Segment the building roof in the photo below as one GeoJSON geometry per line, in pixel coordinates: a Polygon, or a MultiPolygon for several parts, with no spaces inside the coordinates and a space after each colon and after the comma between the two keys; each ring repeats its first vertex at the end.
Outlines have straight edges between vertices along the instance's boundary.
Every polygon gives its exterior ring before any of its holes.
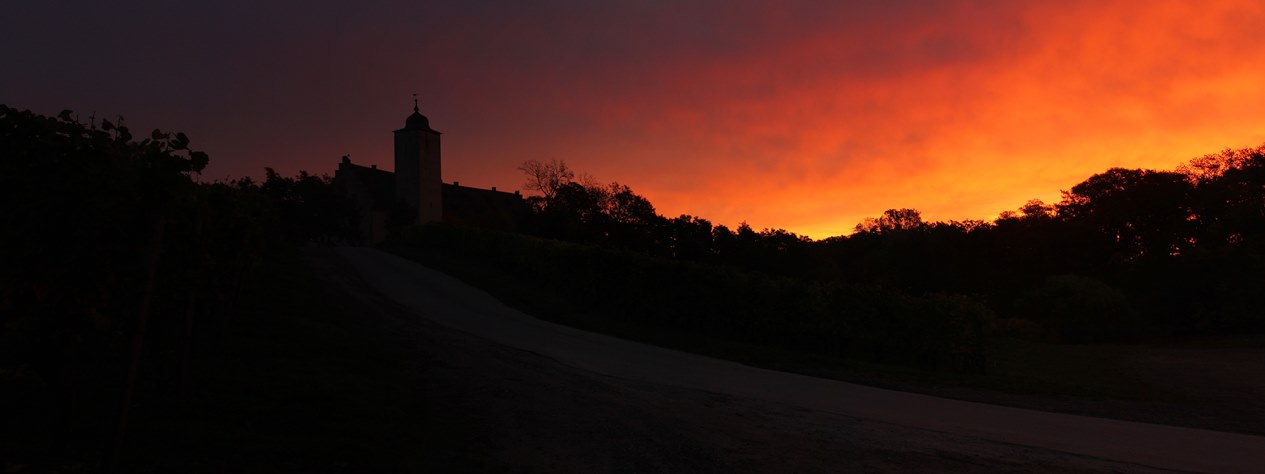
{"type": "Polygon", "coordinates": [[[430,128],[428,118],[421,114],[416,106],[413,113],[406,118],[404,128],[396,131],[416,130],[432,132],[437,134],[441,133],[430,128]]]}
{"type": "Polygon", "coordinates": [[[474,204],[472,205],[495,206],[521,202],[523,199],[519,193],[468,187],[453,183],[443,183],[442,196],[445,201],[445,207],[448,207],[448,201],[453,200],[455,205],[474,204]]]}
{"type": "Polygon", "coordinates": [[[368,193],[375,209],[387,209],[396,201],[395,177],[393,172],[378,169],[374,167],[367,167],[354,164],[345,159],[338,169],[335,178],[344,179],[349,184],[354,183],[363,186],[364,191],[368,193]],[[343,171],[349,172],[350,176],[342,176],[343,171]]]}
{"type": "Polygon", "coordinates": [[[453,223],[506,230],[514,229],[526,216],[529,209],[519,193],[467,187],[461,186],[455,183],[442,185],[442,203],[445,221],[453,223]]]}
{"type": "MultiPolygon", "coordinates": [[[[518,218],[518,214],[526,209],[522,196],[518,193],[461,186],[456,183],[443,183],[441,190],[442,205],[445,216],[456,216],[458,220],[478,220],[511,221],[518,218]]],[[[379,210],[388,210],[397,202],[395,173],[389,171],[354,164],[345,158],[336,172],[336,179],[342,181],[344,185],[357,188],[368,197],[372,208],[379,210]]]]}

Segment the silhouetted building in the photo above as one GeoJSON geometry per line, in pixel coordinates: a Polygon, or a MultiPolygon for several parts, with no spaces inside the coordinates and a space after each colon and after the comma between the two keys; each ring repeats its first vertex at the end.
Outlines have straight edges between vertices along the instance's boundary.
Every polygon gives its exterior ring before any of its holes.
{"type": "Polygon", "coordinates": [[[471,226],[507,230],[514,230],[526,215],[528,208],[519,192],[508,192],[460,186],[457,182],[451,184],[443,183],[441,176],[440,132],[431,129],[427,118],[420,113],[415,101],[414,113],[406,118],[404,127],[394,131],[394,172],[352,164],[348,155],[344,156],[335,173],[335,182],[347,193],[359,211],[361,220],[360,231],[366,243],[375,244],[385,239],[387,224],[424,223],[442,221],[471,226]]]}

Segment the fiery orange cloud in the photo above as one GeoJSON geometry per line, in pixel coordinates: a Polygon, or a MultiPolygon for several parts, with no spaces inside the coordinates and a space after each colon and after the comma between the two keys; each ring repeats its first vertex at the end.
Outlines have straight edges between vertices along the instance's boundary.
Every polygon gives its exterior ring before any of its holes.
{"type": "MultiPolygon", "coordinates": [[[[918,15],[804,30],[763,24],[764,31],[780,32],[768,41],[745,44],[730,54],[702,56],[664,51],[652,61],[585,72],[552,93],[557,113],[580,118],[591,127],[584,138],[528,137],[519,150],[537,146],[603,179],[619,179],[650,198],[665,215],[697,214],[731,226],[743,220],[756,227],[780,227],[819,238],[847,233],[856,222],[892,207],[917,207],[929,219],[990,218],[1031,198],[1058,201],[1059,191],[1111,166],[1171,168],[1188,158],[1221,149],[1265,142],[1265,43],[1254,38],[1265,14],[1258,2],[1008,2],[997,5],[952,6],[918,15]]],[[[776,8],[751,13],[777,19],[776,8]]]]}
{"type": "Polygon", "coordinates": [[[213,157],[207,179],[259,174],[265,165],[289,172],[330,172],[344,152],[360,163],[391,167],[390,134],[410,111],[413,91],[444,140],[444,180],[511,190],[524,182],[515,167],[526,159],[561,159],[601,180],[627,183],[669,216],[687,213],[731,226],[778,227],[818,238],[848,233],[856,223],[889,208],[916,207],[929,219],[987,219],[1034,198],[1057,202],[1060,191],[1112,166],[1170,169],[1193,156],[1265,142],[1265,44],[1260,41],[1265,5],[1257,1],[940,1],[680,0],[665,6],[649,2],[374,2],[352,10],[343,3],[317,0],[301,12],[277,6],[246,9],[214,2],[186,9],[183,22],[162,21],[158,8],[140,17],[97,6],[84,13],[27,1],[20,10],[70,25],[50,38],[39,22],[21,21],[4,30],[3,53],[19,66],[0,78],[0,89],[22,91],[31,107],[53,115],[62,108],[123,114],[141,131],[152,125],[185,131],[213,157]]]}

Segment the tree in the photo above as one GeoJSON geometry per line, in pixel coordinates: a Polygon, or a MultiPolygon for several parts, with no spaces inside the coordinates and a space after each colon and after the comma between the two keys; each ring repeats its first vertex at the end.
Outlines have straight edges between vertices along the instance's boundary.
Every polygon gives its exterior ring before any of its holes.
{"type": "Polygon", "coordinates": [[[1055,207],[1051,205],[1047,205],[1041,199],[1032,199],[1018,209],[1022,219],[1038,220],[1049,219],[1055,216],[1055,207]]]}
{"type": "Polygon", "coordinates": [[[1214,179],[1224,175],[1228,170],[1243,169],[1250,166],[1252,162],[1265,158],[1265,144],[1254,148],[1236,149],[1227,149],[1215,154],[1210,154],[1195,158],[1177,168],[1177,172],[1185,175],[1195,182],[1202,182],[1214,179]]]}
{"type": "Polygon", "coordinates": [[[554,159],[547,162],[543,162],[535,160],[528,160],[517,168],[527,175],[526,189],[541,193],[546,202],[553,200],[561,188],[574,182],[575,175],[569,168],[564,161],[554,159]]]}
{"type": "MultiPolygon", "coordinates": [[[[116,456],[126,435],[129,411],[143,391],[185,389],[190,376],[193,342],[213,315],[225,321],[250,262],[259,258],[272,215],[266,201],[252,182],[201,184],[191,178],[207,164],[207,154],[190,149],[187,135],[154,130],[146,139],[135,140],[129,130],[104,119],[99,126],[79,123],[67,110],[54,119],[0,105],[0,211],[7,225],[0,225],[0,316],[0,372],[39,381],[27,397],[5,408],[50,415],[36,423],[17,422],[36,431],[30,439],[40,441],[40,426],[54,427],[41,444],[58,446],[64,455],[83,456],[89,464],[76,470],[98,470],[109,447],[100,446],[113,437],[116,456]]],[[[21,444],[5,438],[6,448],[21,444]]],[[[0,418],[12,419],[13,412],[4,412],[0,418]]]]}
{"type": "Polygon", "coordinates": [[[867,218],[855,226],[854,231],[878,234],[926,229],[927,225],[922,219],[919,210],[903,208],[901,209],[891,209],[884,211],[883,215],[877,218],[867,218]]]}
{"type": "Polygon", "coordinates": [[[625,225],[651,225],[659,217],[656,213],[655,209],[648,199],[635,193],[627,186],[612,182],[606,189],[603,209],[613,223],[625,225]]]}
{"type": "Polygon", "coordinates": [[[713,248],[713,227],[711,222],[705,219],[683,214],[675,218],[669,220],[664,228],[666,233],[666,243],[668,247],[668,255],[677,259],[692,260],[702,260],[712,256],[713,248]]]}
{"type": "Polygon", "coordinates": [[[1145,254],[1156,256],[1181,253],[1194,244],[1194,223],[1196,219],[1192,205],[1192,185],[1184,174],[1150,170],[1114,168],[1093,176],[1064,193],[1063,200],[1056,206],[1058,214],[1066,219],[1083,221],[1095,228],[1102,234],[1115,240],[1124,258],[1129,259],[1145,254]]]}
{"type": "MultiPolygon", "coordinates": [[[[345,192],[337,187],[330,175],[313,175],[303,170],[294,178],[282,176],[271,168],[265,168],[265,180],[259,189],[272,200],[273,205],[280,214],[279,218],[290,243],[300,245],[311,243],[329,244],[336,241],[355,242],[362,238],[358,224],[358,210],[345,192]]],[[[416,211],[400,201],[391,210],[392,221],[400,221],[404,224],[412,223],[409,218],[415,219],[416,211]]]]}
{"type": "Polygon", "coordinates": [[[1265,146],[1259,148],[1239,150],[1227,150],[1217,155],[1210,155],[1192,160],[1189,166],[1180,168],[1195,184],[1194,213],[1197,217],[1198,240],[1204,247],[1233,246],[1259,246],[1265,242],[1265,199],[1265,146]]]}

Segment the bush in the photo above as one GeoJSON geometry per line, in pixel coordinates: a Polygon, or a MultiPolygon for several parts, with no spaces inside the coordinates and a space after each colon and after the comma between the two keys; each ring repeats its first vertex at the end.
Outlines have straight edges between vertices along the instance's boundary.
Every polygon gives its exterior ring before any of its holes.
{"type": "Polygon", "coordinates": [[[813,282],[697,263],[672,260],[635,253],[498,232],[431,224],[402,229],[387,246],[396,252],[461,276],[475,266],[504,277],[494,293],[546,319],[558,319],[594,330],[628,330],[691,339],[720,339],[836,356],[937,367],[952,354],[983,354],[992,313],[969,297],[944,295],[920,297],[874,287],[813,282]]]}
{"type": "Polygon", "coordinates": [[[1075,275],[1060,275],[1048,277],[1042,286],[1023,295],[1016,304],[1019,313],[1047,328],[1049,337],[1056,342],[1082,343],[1116,341],[1135,336],[1140,325],[1138,314],[1131,306],[1125,294],[1119,290],[1096,279],[1075,275]]]}
{"type": "Polygon", "coordinates": [[[177,393],[187,393],[193,379],[193,358],[216,344],[217,333],[231,315],[242,278],[267,249],[274,216],[263,195],[247,183],[198,184],[191,177],[207,163],[207,154],[189,149],[189,137],[155,130],[146,139],[135,140],[127,129],[105,121],[99,126],[77,123],[68,110],[54,119],[0,105],[0,270],[0,407],[0,419],[18,419],[0,428],[0,443],[21,463],[52,462],[98,468],[126,435],[123,421],[145,405],[177,393]]]}

